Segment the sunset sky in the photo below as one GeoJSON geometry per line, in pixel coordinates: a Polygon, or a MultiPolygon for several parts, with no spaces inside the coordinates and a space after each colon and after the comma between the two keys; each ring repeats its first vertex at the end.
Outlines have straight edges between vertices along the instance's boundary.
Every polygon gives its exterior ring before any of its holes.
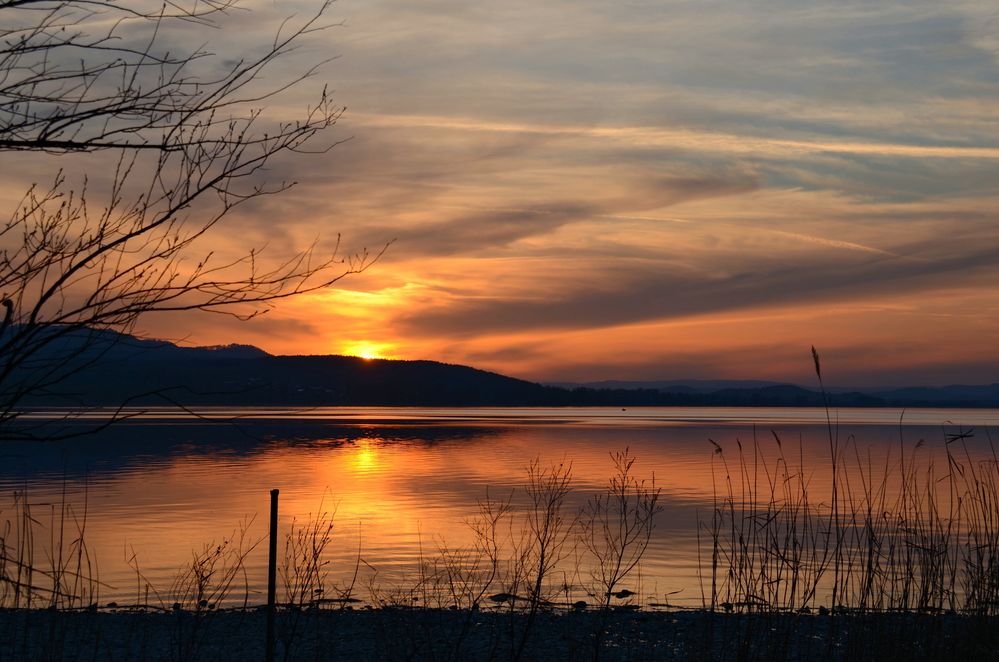
{"type": "MultiPolygon", "coordinates": [[[[999,382],[999,5],[987,0],[763,1],[705,0],[512,0],[500,3],[469,0],[340,0],[329,17],[344,24],[314,37],[286,67],[337,55],[300,93],[304,101],[325,80],[347,109],[331,137],[350,140],[324,155],[296,155],[274,164],[274,174],[300,182],[290,193],[259,200],[231,217],[213,239],[222,253],[263,245],[275,256],[302,248],[319,236],[326,246],[340,232],[347,252],[392,243],[380,262],[332,290],[282,303],[262,317],[245,323],[214,315],[146,317],[140,331],[193,344],[251,343],[273,353],[343,353],[461,363],[533,380],[736,378],[813,382],[809,345],[822,352],[827,382],[846,386],[999,382]]],[[[220,52],[275,29],[270,17],[313,4],[281,1],[235,18],[211,43],[220,52]]]]}

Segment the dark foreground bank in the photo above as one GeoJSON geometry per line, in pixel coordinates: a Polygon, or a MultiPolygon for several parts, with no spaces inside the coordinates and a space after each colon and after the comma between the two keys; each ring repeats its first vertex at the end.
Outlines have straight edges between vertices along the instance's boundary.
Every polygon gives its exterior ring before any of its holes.
{"type": "MultiPolygon", "coordinates": [[[[700,660],[704,659],[735,660],[999,660],[999,618],[903,613],[870,615],[744,614],[694,612],[542,612],[532,621],[526,613],[387,608],[375,610],[329,610],[279,613],[277,623],[277,659],[300,660],[556,660],[700,660]]],[[[0,660],[263,660],[267,619],[261,611],[234,611],[194,613],[155,613],[120,610],[71,612],[0,610],[0,660]]]]}

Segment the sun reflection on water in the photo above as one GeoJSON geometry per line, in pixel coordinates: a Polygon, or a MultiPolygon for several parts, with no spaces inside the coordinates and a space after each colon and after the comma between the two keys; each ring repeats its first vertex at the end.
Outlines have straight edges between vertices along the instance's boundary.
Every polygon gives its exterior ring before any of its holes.
{"type": "Polygon", "coordinates": [[[354,473],[360,475],[378,474],[384,466],[379,447],[384,440],[378,439],[361,439],[345,447],[346,455],[343,460],[344,465],[354,473]]]}

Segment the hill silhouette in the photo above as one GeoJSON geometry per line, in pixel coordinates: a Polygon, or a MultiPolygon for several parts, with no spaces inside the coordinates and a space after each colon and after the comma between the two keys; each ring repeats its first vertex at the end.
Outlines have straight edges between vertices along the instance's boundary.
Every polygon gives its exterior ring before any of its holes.
{"type": "Polygon", "coordinates": [[[46,349],[50,361],[74,361],[81,366],[62,379],[58,387],[44,394],[33,394],[26,403],[33,405],[113,406],[126,402],[140,406],[173,402],[189,406],[206,405],[289,405],[302,406],[365,405],[407,406],[526,405],[544,401],[547,388],[541,385],[472,368],[430,361],[401,361],[343,356],[275,356],[249,345],[227,345],[208,347],[182,347],[166,341],[151,341],[103,331],[87,337],[77,336],[64,337],[46,349]]]}
{"type": "Polygon", "coordinates": [[[147,340],[107,331],[82,331],[58,337],[35,362],[36,366],[60,362],[72,367],[56,387],[26,399],[28,406],[75,406],[160,405],[171,402],[189,406],[684,406],[795,406],[874,407],[883,406],[992,407],[999,405],[999,385],[980,386],[916,387],[880,391],[831,389],[827,394],[793,385],[759,381],[703,380],[543,385],[471,367],[424,360],[365,359],[351,356],[276,356],[249,345],[224,345],[208,347],[183,347],[167,341],[147,340]]]}

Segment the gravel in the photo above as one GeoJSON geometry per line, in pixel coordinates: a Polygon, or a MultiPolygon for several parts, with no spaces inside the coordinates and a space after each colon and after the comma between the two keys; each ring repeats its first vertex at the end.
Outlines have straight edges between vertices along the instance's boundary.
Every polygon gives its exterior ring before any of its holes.
{"type": "MultiPolygon", "coordinates": [[[[698,660],[999,660],[999,618],[941,614],[894,613],[874,614],[746,614],[699,611],[577,610],[540,611],[534,618],[519,610],[364,609],[282,610],[276,616],[277,659],[302,660],[698,660]]],[[[264,660],[267,615],[261,610],[246,610],[163,613],[120,608],[82,611],[0,610],[0,660],[264,660]]]]}

